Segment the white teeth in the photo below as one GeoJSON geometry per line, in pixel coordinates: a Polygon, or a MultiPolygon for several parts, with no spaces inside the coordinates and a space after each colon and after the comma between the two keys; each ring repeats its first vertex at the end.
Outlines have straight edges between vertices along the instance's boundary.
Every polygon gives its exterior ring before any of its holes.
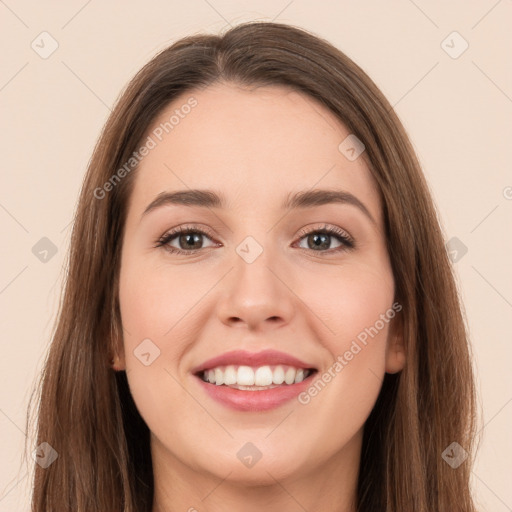
{"type": "Polygon", "coordinates": [[[237,383],[240,385],[252,386],[255,382],[255,378],[254,371],[251,367],[247,366],[239,366],[237,374],[237,383]]]}
{"type": "Polygon", "coordinates": [[[267,365],[255,368],[248,366],[240,366],[231,365],[224,367],[217,367],[203,372],[203,380],[212,384],[219,385],[224,385],[240,389],[251,388],[252,390],[273,387],[284,383],[288,385],[301,382],[310,375],[311,371],[300,368],[296,368],[284,365],[271,366],[267,365]]]}
{"type": "Polygon", "coordinates": [[[278,385],[282,384],[285,380],[285,375],[284,370],[282,366],[277,366],[274,371],[273,373],[272,382],[277,385],[278,385]]]}
{"type": "Polygon", "coordinates": [[[237,380],[237,373],[234,366],[230,365],[225,369],[224,374],[224,384],[227,385],[231,385],[236,384],[237,380]]]}
{"type": "Polygon", "coordinates": [[[267,386],[272,384],[273,379],[273,375],[271,370],[269,366],[264,366],[258,368],[255,373],[254,385],[259,386],[267,386]]]}
{"type": "Polygon", "coordinates": [[[215,384],[218,385],[222,385],[224,382],[224,375],[221,369],[217,368],[214,371],[215,380],[215,384]]]}
{"type": "Polygon", "coordinates": [[[286,384],[290,385],[294,383],[295,379],[296,371],[295,369],[290,367],[291,368],[288,368],[285,374],[285,380],[286,384]]]}

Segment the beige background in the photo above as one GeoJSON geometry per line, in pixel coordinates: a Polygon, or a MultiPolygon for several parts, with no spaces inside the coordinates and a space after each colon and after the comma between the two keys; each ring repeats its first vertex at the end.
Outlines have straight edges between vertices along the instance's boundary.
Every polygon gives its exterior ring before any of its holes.
{"type": "Polygon", "coordinates": [[[473,474],[474,488],[481,510],[500,512],[512,510],[511,467],[512,380],[510,376],[511,349],[512,273],[510,269],[512,192],[511,159],[512,68],[505,63],[511,54],[512,1],[502,0],[435,2],[405,0],[352,2],[347,1],[263,0],[214,0],[134,2],[77,0],[62,2],[0,0],[0,42],[1,46],[0,95],[2,139],[0,205],[1,246],[0,293],[2,350],[0,381],[0,512],[29,511],[30,476],[19,460],[23,446],[27,402],[48,343],[58,303],[63,264],[69,242],[70,222],[82,179],[95,142],[117,96],[136,71],[158,51],[184,35],[202,31],[216,33],[228,26],[252,19],[271,20],[299,25],[329,40],[356,61],[369,74],[386,95],[405,124],[422,163],[443,220],[446,240],[457,237],[469,251],[455,264],[471,330],[483,417],[483,438],[473,474]],[[42,237],[50,238],[58,251],[44,263],[31,250],[42,237]],[[58,49],[45,60],[31,48],[32,43],[51,48],[48,36],[37,37],[45,30],[58,42],[58,49]],[[457,58],[450,57],[463,48],[463,41],[452,35],[442,43],[455,30],[470,46],[457,58]]]}

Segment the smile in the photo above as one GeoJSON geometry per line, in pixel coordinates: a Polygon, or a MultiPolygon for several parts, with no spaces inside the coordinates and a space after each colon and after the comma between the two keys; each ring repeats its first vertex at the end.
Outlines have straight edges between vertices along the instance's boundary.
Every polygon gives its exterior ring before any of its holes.
{"type": "Polygon", "coordinates": [[[206,382],[217,385],[224,385],[234,387],[241,389],[240,386],[248,390],[261,389],[278,386],[283,384],[290,385],[301,382],[311,374],[313,370],[311,369],[296,368],[291,366],[281,365],[272,366],[268,365],[257,367],[228,365],[210,369],[200,372],[202,379],[206,382]]]}
{"type": "Polygon", "coordinates": [[[293,399],[308,387],[317,370],[312,368],[306,369],[283,365],[272,366],[268,365],[257,367],[229,365],[201,371],[195,374],[200,385],[210,398],[227,407],[239,411],[263,411],[276,408],[293,399]]]}

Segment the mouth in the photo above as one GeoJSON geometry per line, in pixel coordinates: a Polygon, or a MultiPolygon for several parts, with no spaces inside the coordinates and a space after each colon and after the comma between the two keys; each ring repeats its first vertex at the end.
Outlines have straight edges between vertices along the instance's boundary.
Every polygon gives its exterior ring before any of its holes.
{"type": "Polygon", "coordinates": [[[279,407],[295,398],[309,386],[318,372],[316,368],[299,368],[287,365],[263,366],[257,367],[230,365],[202,370],[194,373],[194,377],[207,396],[215,401],[232,410],[246,412],[258,412],[270,410],[279,407]]]}
{"type": "Polygon", "coordinates": [[[290,386],[303,382],[318,371],[314,368],[300,368],[288,365],[266,365],[257,367],[253,367],[245,365],[228,365],[226,366],[219,366],[199,371],[195,373],[196,377],[209,384],[217,386],[224,386],[234,389],[249,391],[257,391],[271,389],[282,386],[290,386]]]}
{"type": "Polygon", "coordinates": [[[209,359],[191,370],[194,380],[204,392],[206,397],[236,411],[264,411],[278,407],[291,400],[308,387],[318,370],[310,363],[305,362],[290,354],[272,349],[267,349],[257,352],[251,352],[244,350],[234,350],[209,359]]]}

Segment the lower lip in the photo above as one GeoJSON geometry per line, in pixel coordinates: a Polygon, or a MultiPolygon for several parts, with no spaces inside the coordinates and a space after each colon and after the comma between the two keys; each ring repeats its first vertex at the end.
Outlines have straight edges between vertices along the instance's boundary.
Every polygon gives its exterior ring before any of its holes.
{"type": "Polygon", "coordinates": [[[223,385],[217,385],[206,382],[199,377],[195,376],[199,383],[210,397],[216,401],[232,409],[239,411],[263,411],[276,408],[298,396],[302,392],[309,386],[312,378],[316,372],[310,375],[302,382],[289,385],[284,384],[280,386],[265,390],[248,391],[236,389],[223,385]]]}

